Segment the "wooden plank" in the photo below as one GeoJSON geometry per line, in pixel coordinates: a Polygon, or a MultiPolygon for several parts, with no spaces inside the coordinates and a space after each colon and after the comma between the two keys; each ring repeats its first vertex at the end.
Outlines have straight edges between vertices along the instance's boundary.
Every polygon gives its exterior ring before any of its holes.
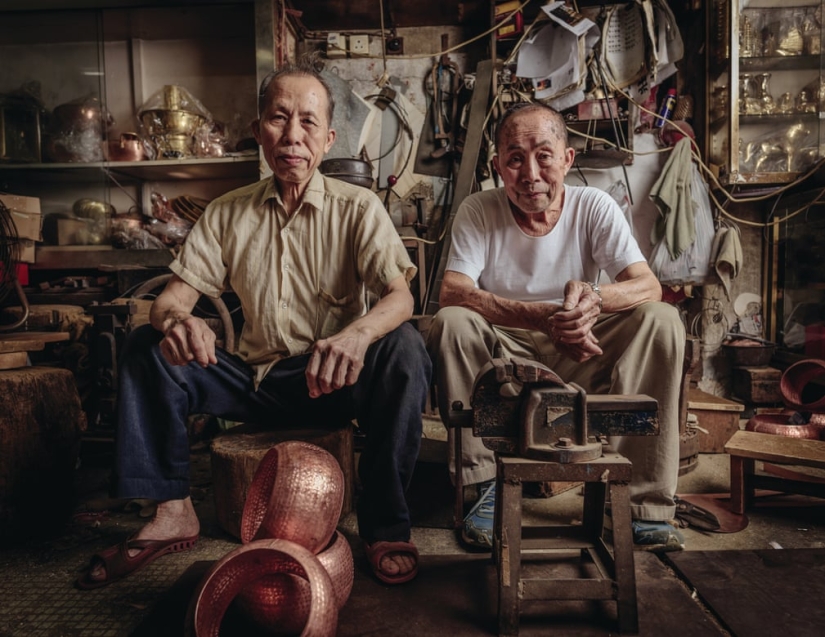
{"type": "Polygon", "coordinates": [[[0,353],[0,370],[6,370],[18,368],[26,366],[28,361],[28,357],[25,351],[13,352],[0,353]]]}
{"type": "Polygon", "coordinates": [[[41,340],[16,340],[4,341],[0,336],[0,354],[5,353],[12,353],[44,350],[45,346],[45,342],[41,340]]]}
{"type": "Polygon", "coordinates": [[[696,388],[690,388],[688,395],[688,409],[701,409],[723,411],[741,412],[745,409],[742,404],[720,397],[705,392],[696,388]]]}
{"type": "Polygon", "coordinates": [[[69,340],[71,335],[67,332],[15,332],[17,333],[0,334],[0,342],[24,342],[31,341],[54,342],[60,342],[69,340]]]}
{"type": "Polygon", "coordinates": [[[725,451],[732,456],[748,458],[784,464],[795,464],[814,467],[825,467],[825,441],[795,438],[772,434],[768,434],[746,431],[737,431],[725,446],[725,451]]]}

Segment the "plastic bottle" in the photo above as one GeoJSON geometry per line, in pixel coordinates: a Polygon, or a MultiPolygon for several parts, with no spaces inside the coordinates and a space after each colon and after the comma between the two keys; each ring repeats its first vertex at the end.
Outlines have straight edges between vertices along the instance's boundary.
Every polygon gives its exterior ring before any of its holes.
{"type": "Polygon", "coordinates": [[[677,93],[675,88],[668,89],[668,91],[661,105],[658,116],[655,122],[655,127],[660,128],[664,126],[666,120],[671,119],[676,103],[676,99],[677,93]]]}

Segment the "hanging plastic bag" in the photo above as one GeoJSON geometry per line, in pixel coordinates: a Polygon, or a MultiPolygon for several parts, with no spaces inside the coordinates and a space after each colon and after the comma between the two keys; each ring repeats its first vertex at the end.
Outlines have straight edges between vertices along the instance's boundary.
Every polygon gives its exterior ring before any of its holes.
{"type": "Polygon", "coordinates": [[[710,271],[711,250],[714,236],[713,220],[707,186],[695,164],[691,162],[690,194],[694,204],[694,217],[695,237],[693,243],[675,259],[671,258],[666,241],[663,237],[656,243],[649,259],[651,268],[661,283],[669,285],[703,284],[710,271]]]}

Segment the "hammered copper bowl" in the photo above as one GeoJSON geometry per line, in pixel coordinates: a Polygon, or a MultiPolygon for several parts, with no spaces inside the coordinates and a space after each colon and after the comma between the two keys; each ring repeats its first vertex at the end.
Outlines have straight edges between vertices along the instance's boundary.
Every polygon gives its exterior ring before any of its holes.
{"type": "Polygon", "coordinates": [[[342,508],[344,495],[344,479],[342,471],[334,456],[318,446],[303,441],[286,441],[276,445],[268,451],[257,468],[245,500],[241,523],[241,539],[244,544],[257,539],[272,538],[284,539],[297,543],[316,554],[327,546],[335,532],[342,508]]]}
{"type": "MultiPolygon", "coordinates": [[[[236,598],[235,603],[237,610],[268,634],[282,635],[299,634],[308,622],[312,598],[309,582],[305,579],[290,573],[275,573],[262,576],[244,587],[236,598]]],[[[331,580],[336,602],[336,606],[339,611],[350,597],[354,579],[354,564],[351,550],[347,540],[337,530],[329,545],[316,556],[329,575],[331,580]]]]}
{"type": "Polygon", "coordinates": [[[333,637],[337,631],[338,611],[335,593],[330,576],[317,557],[300,545],[286,540],[266,539],[246,544],[231,552],[212,566],[201,581],[188,608],[186,622],[186,633],[198,637],[219,637],[223,618],[230,604],[247,585],[263,577],[278,573],[289,574],[306,580],[310,593],[307,620],[300,634],[304,637],[333,637]]]}

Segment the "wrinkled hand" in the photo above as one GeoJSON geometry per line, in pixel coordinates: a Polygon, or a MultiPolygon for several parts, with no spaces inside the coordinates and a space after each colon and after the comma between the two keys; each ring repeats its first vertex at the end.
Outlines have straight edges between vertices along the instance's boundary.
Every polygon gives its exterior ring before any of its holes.
{"type": "Polygon", "coordinates": [[[568,357],[578,362],[582,362],[603,353],[591,331],[600,313],[600,298],[587,283],[579,281],[569,281],[565,287],[565,298],[561,309],[551,315],[548,319],[549,327],[548,332],[557,348],[568,357]]]}
{"type": "Polygon", "coordinates": [[[364,358],[370,342],[366,335],[359,332],[347,332],[346,330],[327,339],[320,340],[315,343],[305,374],[310,397],[315,398],[332,392],[346,386],[355,384],[364,365],[364,358]]]}
{"type": "Polygon", "coordinates": [[[172,365],[181,366],[193,361],[204,367],[217,363],[215,348],[216,335],[203,319],[190,315],[186,315],[172,320],[164,332],[164,337],[160,343],[160,350],[165,359],[172,365]]]}

